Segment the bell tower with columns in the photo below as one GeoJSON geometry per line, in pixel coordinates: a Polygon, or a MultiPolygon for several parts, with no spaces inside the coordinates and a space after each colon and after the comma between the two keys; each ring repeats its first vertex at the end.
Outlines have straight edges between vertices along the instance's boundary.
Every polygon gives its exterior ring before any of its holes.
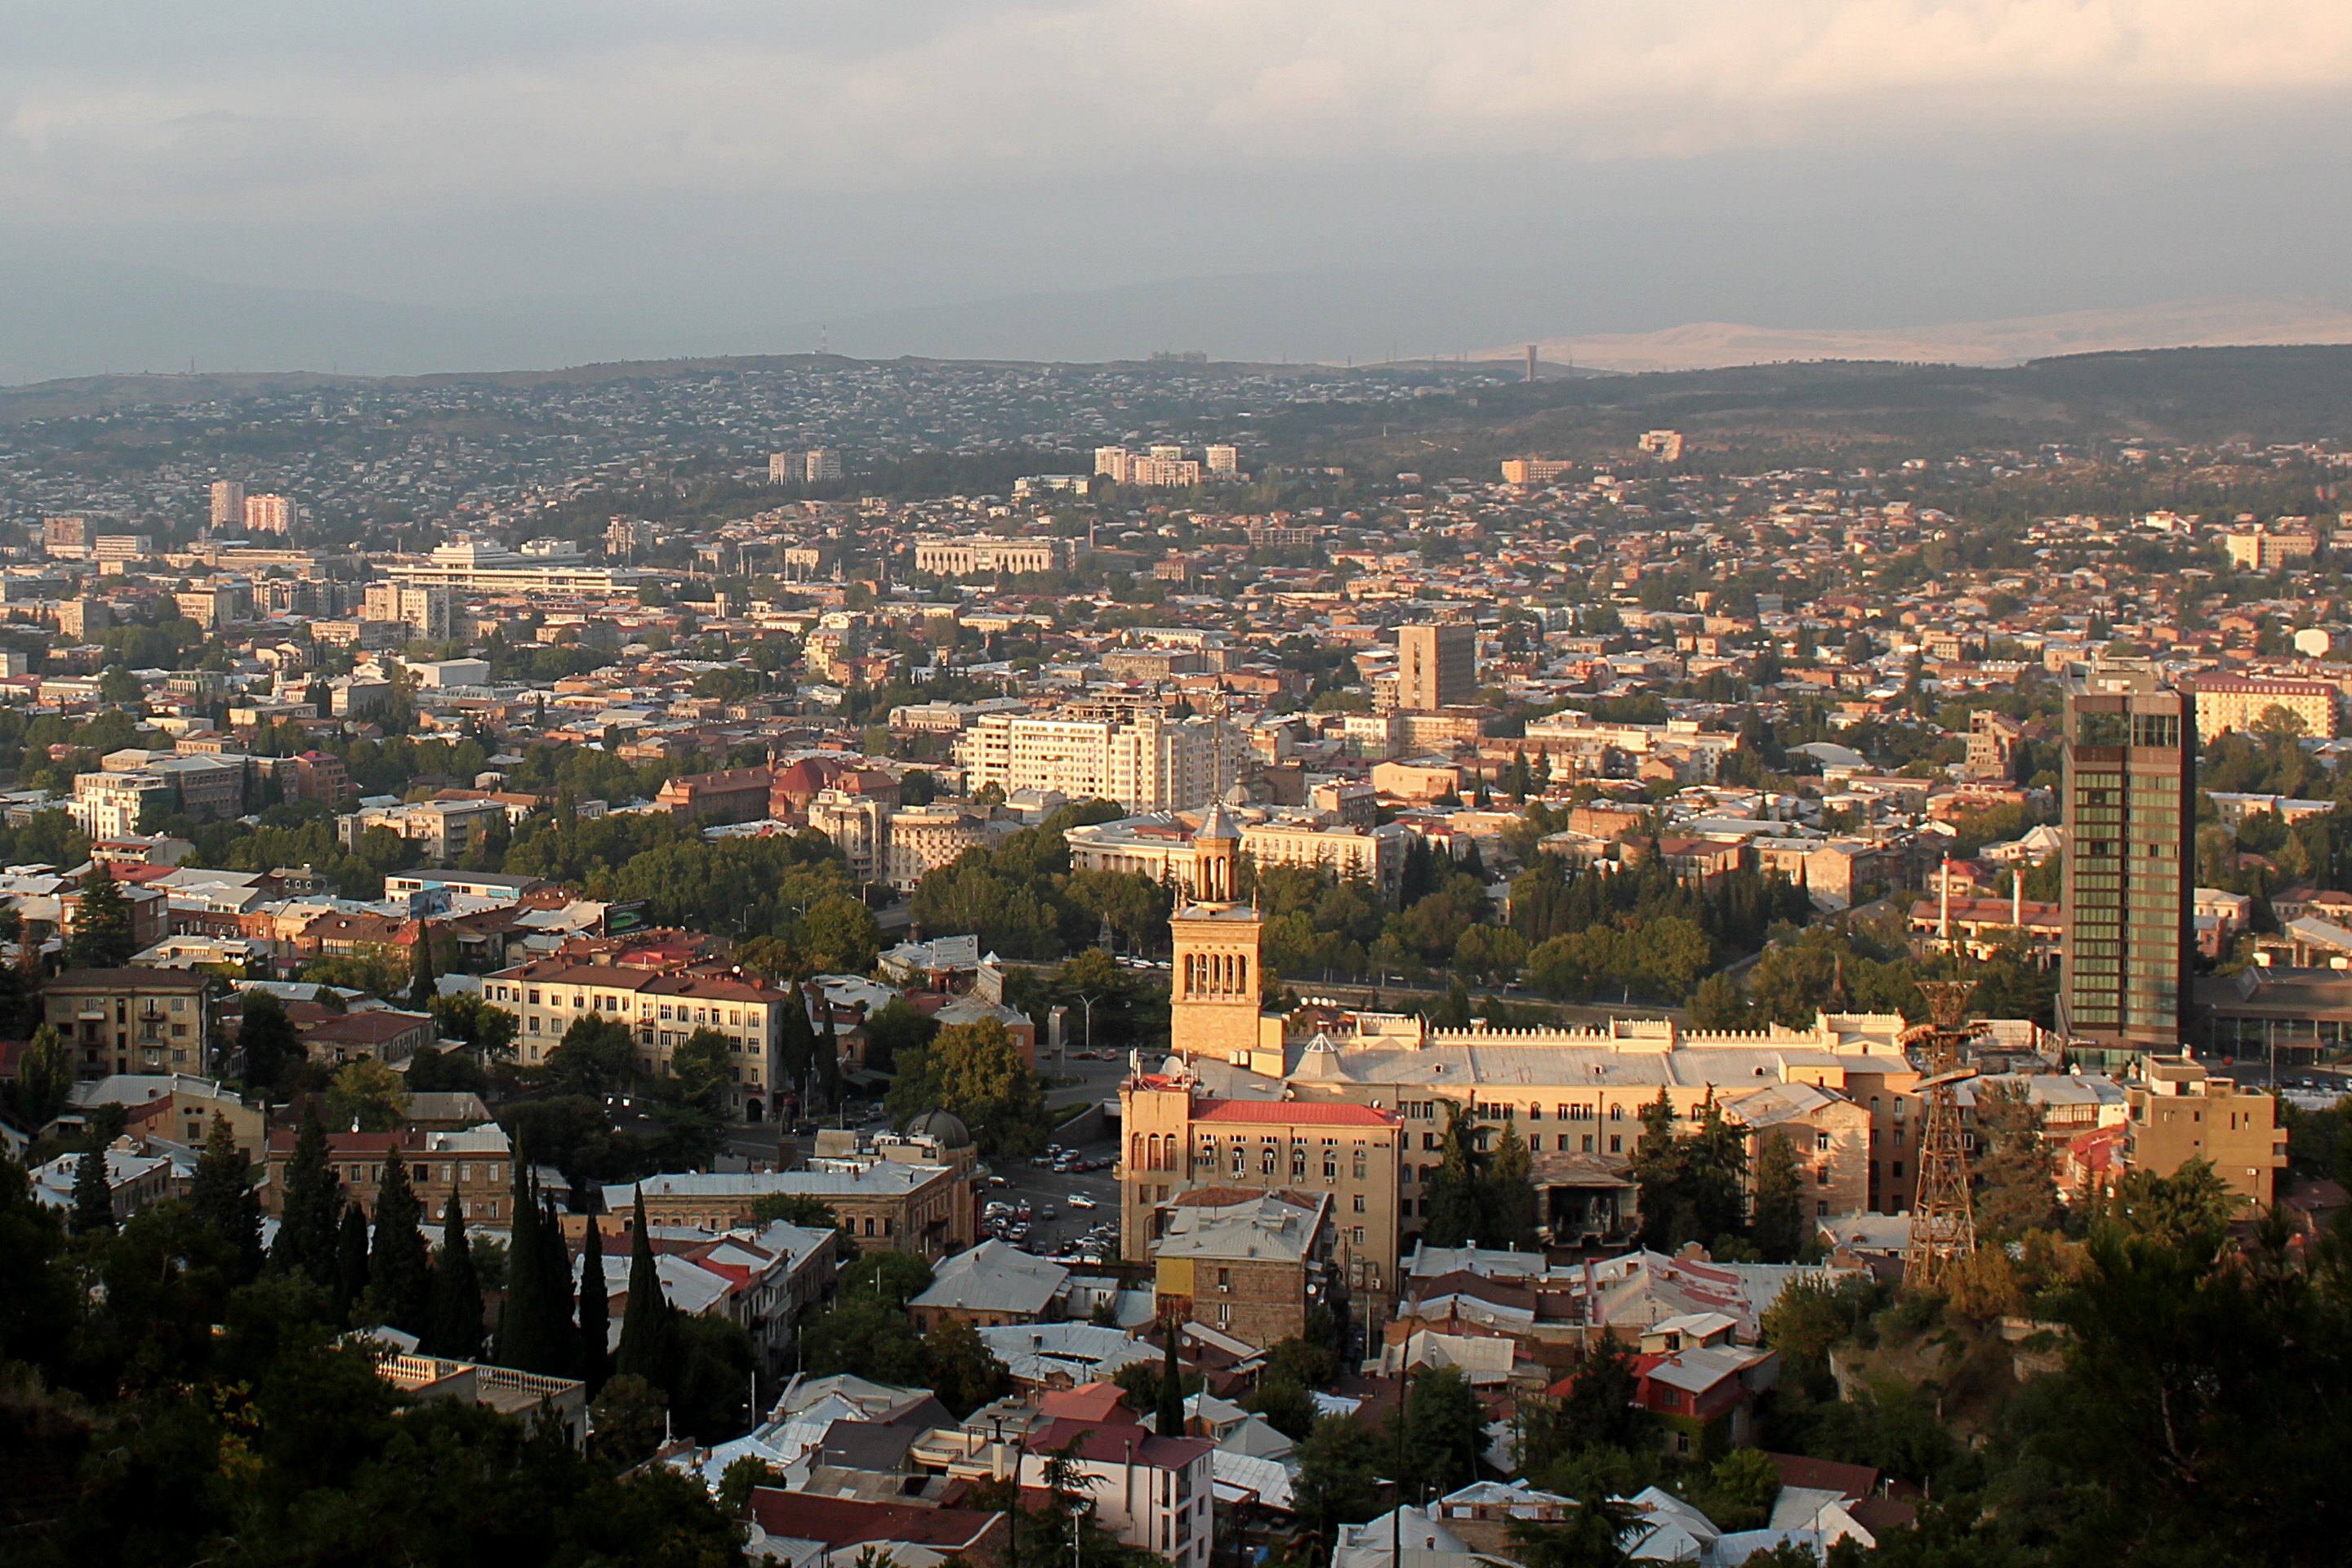
{"type": "Polygon", "coordinates": [[[1212,803],[1193,837],[1194,897],[1179,907],[1171,920],[1173,950],[1171,1010],[1171,1050],[1181,1057],[1211,1056],[1228,1061],[1245,1061],[1261,1044],[1262,921],[1256,908],[1237,902],[1239,832],[1223,804],[1212,803]]]}

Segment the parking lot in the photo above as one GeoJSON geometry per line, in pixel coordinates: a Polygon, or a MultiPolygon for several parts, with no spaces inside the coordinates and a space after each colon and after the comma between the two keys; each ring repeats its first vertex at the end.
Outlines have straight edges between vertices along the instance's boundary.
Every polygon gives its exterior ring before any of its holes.
{"type": "Polygon", "coordinates": [[[1097,1168],[1082,1173],[1057,1173],[1020,1159],[1003,1156],[989,1163],[992,1173],[1004,1181],[1004,1186],[989,1185],[984,1201],[1031,1205],[1031,1230],[1022,1245],[1035,1255],[1049,1256],[1097,1227],[1107,1227],[1106,1258],[1116,1257],[1119,1210],[1118,1187],[1109,1164],[1117,1153],[1116,1140],[1103,1136],[1081,1147],[1077,1152],[1097,1168]],[[1072,1205],[1074,1195],[1094,1205],[1092,1208],[1072,1205]]]}

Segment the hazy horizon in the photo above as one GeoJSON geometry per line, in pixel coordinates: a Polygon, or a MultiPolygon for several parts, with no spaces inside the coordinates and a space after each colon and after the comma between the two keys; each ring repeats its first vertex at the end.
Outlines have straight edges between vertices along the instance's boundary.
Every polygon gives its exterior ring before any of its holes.
{"type": "Polygon", "coordinates": [[[12,45],[0,80],[0,381],[134,369],[469,370],[697,354],[807,352],[1102,360],[1172,348],[1237,359],[1383,360],[1726,321],[1774,330],[1888,331],[2203,300],[2294,300],[2352,309],[2336,258],[2352,232],[2337,195],[2352,171],[2352,12],[2266,0],[2224,9],[2182,0],[1737,3],[1160,4],[803,5],[446,4],[351,16],[275,4],[157,5],[138,20],[4,1],[12,45]]]}

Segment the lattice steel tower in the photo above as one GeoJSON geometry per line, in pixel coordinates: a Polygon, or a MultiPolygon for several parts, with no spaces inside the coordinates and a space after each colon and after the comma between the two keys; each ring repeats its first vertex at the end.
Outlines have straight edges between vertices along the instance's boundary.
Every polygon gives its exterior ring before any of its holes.
{"type": "Polygon", "coordinates": [[[1905,1261],[1905,1284],[1915,1289],[1940,1289],[1954,1264],[1973,1255],[1976,1246],[1968,1167],[1963,1146],[1956,1085],[1976,1075],[1976,1068],[1960,1063],[1961,1049],[1979,1031],[1965,1021],[1966,1005],[1977,984],[1969,981],[1922,981],[1917,984],[1930,1009],[1930,1022],[1906,1031],[1905,1042],[1921,1048],[1928,1072],[1917,1088],[1925,1103],[1917,1187],[1905,1261]]]}

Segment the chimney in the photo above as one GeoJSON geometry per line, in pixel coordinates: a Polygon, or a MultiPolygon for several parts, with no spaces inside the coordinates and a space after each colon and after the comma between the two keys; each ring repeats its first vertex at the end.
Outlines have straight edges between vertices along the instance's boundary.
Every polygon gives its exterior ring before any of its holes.
{"type": "Polygon", "coordinates": [[[1948,947],[1951,936],[1950,883],[1949,857],[1946,856],[1939,866],[1939,940],[1948,947]]]}
{"type": "Polygon", "coordinates": [[[2022,931],[2022,861],[2012,868],[2012,925],[2022,931]]]}

